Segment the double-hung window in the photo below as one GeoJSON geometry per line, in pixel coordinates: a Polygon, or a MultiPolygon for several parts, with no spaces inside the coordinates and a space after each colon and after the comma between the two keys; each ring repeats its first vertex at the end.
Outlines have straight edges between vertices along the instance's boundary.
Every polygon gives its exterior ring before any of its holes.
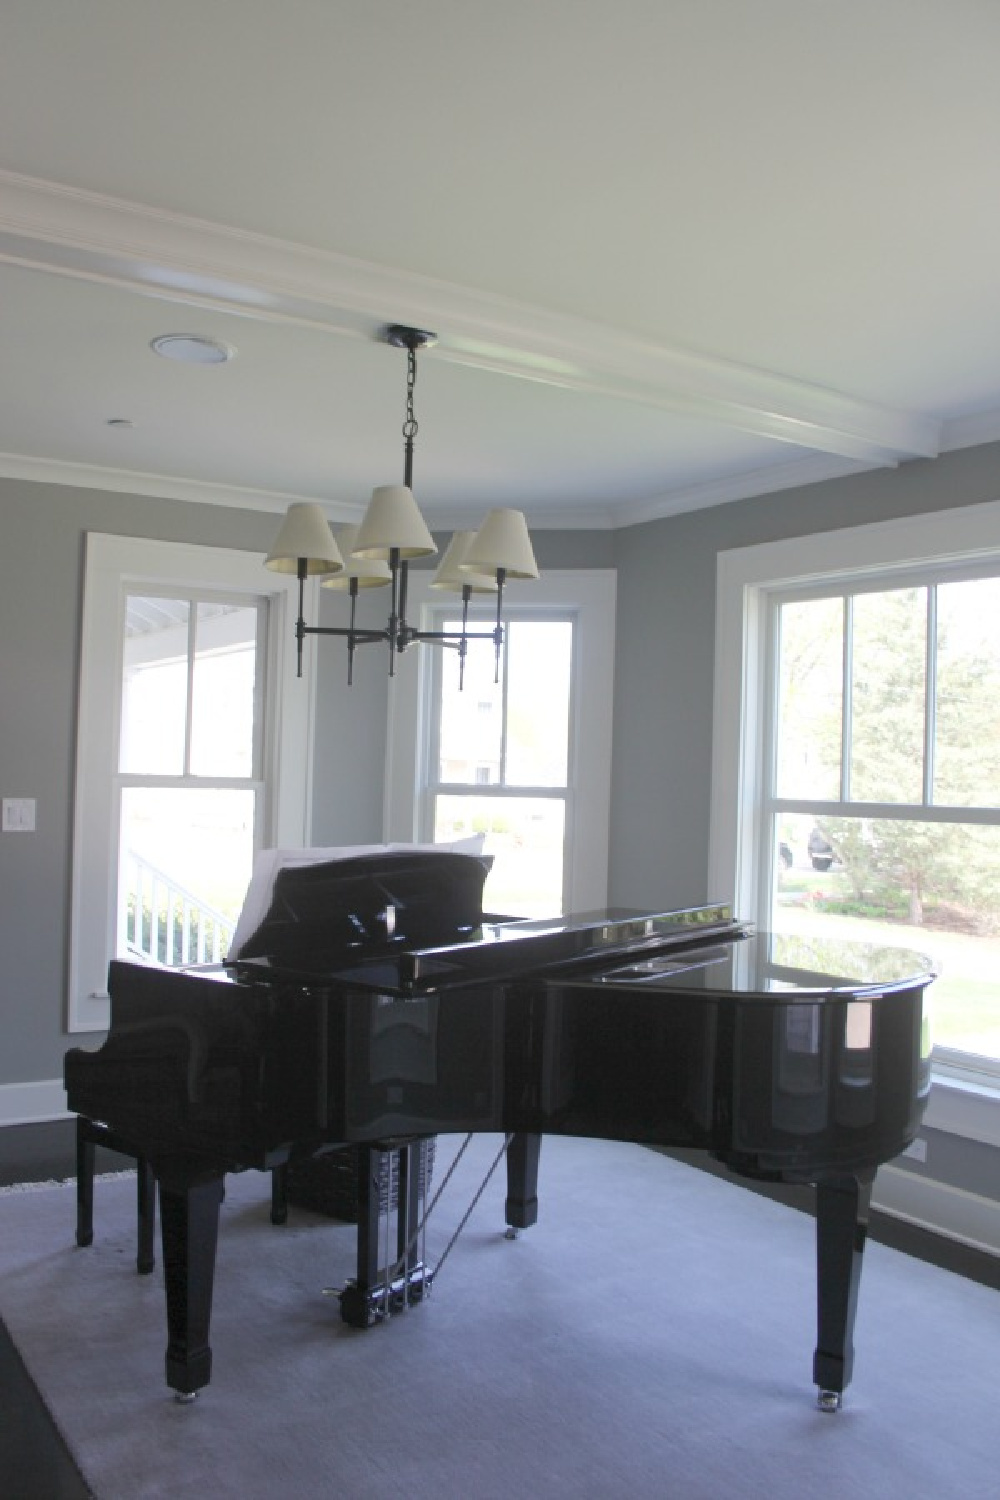
{"type": "Polygon", "coordinates": [[[777,700],[768,719],[768,781],[761,848],[769,853],[770,926],[816,938],[843,933],[929,952],[941,972],[933,993],[934,1039],[939,1048],[1000,1064],[1000,585],[1000,563],[992,571],[967,577],[935,566],[818,596],[778,591],[770,601],[768,636],[777,700]],[[793,855],[790,862],[773,856],[784,847],[793,855]]]}
{"type": "Polygon", "coordinates": [[[253,852],[263,845],[300,846],[308,838],[314,657],[307,648],[305,682],[295,683],[295,580],[265,571],[260,554],[91,533],[87,538],[76,771],[68,1024],[71,1031],[100,1030],[108,1026],[107,965],[113,956],[168,966],[223,958],[250,873],[253,852]]]}
{"type": "Polygon", "coordinates": [[[224,959],[242,903],[264,820],[263,742],[267,601],[254,597],[138,593],[126,588],[118,746],[114,807],[117,830],[116,956],[171,966],[224,959]]]}
{"type": "Polygon", "coordinates": [[[719,573],[713,871],[734,893],[739,910],[774,928],[816,939],[840,934],[928,953],[940,975],[930,995],[936,1062],[1000,1080],[1000,509],[990,505],[721,555],[719,573]]]}
{"type": "MultiPolygon", "coordinates": [[[[391,693],[387,752],[385,837],[398,840],[445,841],[479,833],[493,862],[484,895],[489,911],[517,916],[545,916],[604,907],[607,896],[610,768],[613,688],[615,575],[609,570],[545,572],[539,582],[511,587],[505,595],[505,639],[496,681],[494,651],[489,641],[470,641],[461,691],[455,650],[422,645],[398,666],[391,693]]],[[[433,592],[420,574],[410,574],[410,597],[425,629],[457,629],[455,605],[433,592]]],[[[471,610],[470,629],[489,632],[492,621],[489,605],[471,610]]]]}
{"type": "MultiPolygon", "coordinates": [[[[519,614],[508,620],[497,674],[492,648],[470,646],[462,689],[459,685],[459,664],[455,652],[439,652],[431,663],[431,741],[426,781],[424,818],[435,843],[481,832],[485,851],[494,857],[489,892],[492,907],[516,916],[544,916],[563,912],[568,828],[572,821],[572,789],[570,783],[570,743],[574,624],[572,616],[533,618],[519,614]]],[[[459,629],[460,621],[444,616],[444,630],[459,629]]]]}

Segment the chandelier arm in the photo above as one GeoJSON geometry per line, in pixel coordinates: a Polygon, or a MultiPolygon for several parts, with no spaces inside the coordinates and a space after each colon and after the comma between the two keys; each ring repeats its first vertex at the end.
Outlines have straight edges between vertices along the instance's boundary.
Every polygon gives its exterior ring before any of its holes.
{"type": "Polygon", "coordinates": [[[395,656],[397,648],[397,637],[399,622],[399,600],[400,570],[403,569],[403,592],[405,597],[405,575],[406,563],[400,561],[400,549],[392,546],[389,553],[389,563],[391,574],[391,605],[387,631],[389,654],[389,663],[388,674],[391,679],[395,674],[395,656]]]}
{"type": "Polygon", "coordinates": [[[362,645],[370,643],[387,642],[389,638],[389,634],[386,628],[357,628],[353,630],[347,627],[308,625],[303,624],[302,635],[311,635],[338,637],[348,640],[353,639],[356,645],[362,645]]]}
{"type": "Polygon", "coordinates": [[[356,577],[352,576],[349,583],[350,605],[350,633],[347,640],[348,660],[348,686],[353,686],[353,677],[354,657],[357,643],[355,626],[356,622],[356,611],[358,592],[358,581],[356,577]]]}
{"type": "Polygon", "coordinates": [[[506,568],[498,567],[496,571],[497,589],[497,602],[496,623],[493,635],[495,650],[495,684],[499,684],[500,676],[501,655],[503,643],[502,604],[504,583],[506,578],[506,568]]]}
{"type": "Polygon", "coordinates": [[[307,631],[304,619],[304,590],[308,569],[308,560],[301,556],[297,561],[298,601],[298,616],[296,626],[297,677],[302,678],[303,660],[303,649],[304,637],[307,631]]]}
{"type": "Polygon", "coordinates": [[[464,690],[464,675],[467,651],[468,635],[467,630],[469,605],[471,597],[471,585],[465,584],[462,589],[462,599],[463,603],[461,631],[461,639],[459,645],[459,692],[464,690]]]}

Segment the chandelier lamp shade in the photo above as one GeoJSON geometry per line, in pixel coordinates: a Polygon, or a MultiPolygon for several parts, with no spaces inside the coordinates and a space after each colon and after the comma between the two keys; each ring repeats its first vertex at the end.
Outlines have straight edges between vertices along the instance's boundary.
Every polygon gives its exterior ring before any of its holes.
{"type": "Polygon", "coordinates": [[[460,688],[469,640],[490,639],[494,645],[497,681],[504,635],[502,615],[504,586],[508,579],[536,579],[539,575],[525,519],[520,511],[500,508],[490,512],[477,531],[455,531],[432,580],[432,588],[457,592],[462,598],[462,627],[453,631],[423,631],[410,624],[406,618],[409,562],[436,554],[438,549],[414,499],[412,484],[414,441],[418,429],[413,406],[417,351],[434,343],[436,335],[395,323],[385,328],[383,336],[390,345],[407,349],[407,380],[403,484],[376,486],[360,525],[344,525],[334,536],[321,505],[299,501],[290,506],[264,564],[271,570],[296,575],[299,583],[298,618],[296,624],[298,672],[301,677],[303,645],[306,635],[329,635],[345,639],[348,653],[348,683],[353,681],[354,653],[359,646],[381,642],[388,646],[388,676],[395,676],[395,658],[415,642],[427,642],[458,650],[460,688]],[[349,593],[351,601],[350,625],[342,627],[307,625],[304,618],[304,584],[312,576],[320,576],[322,587],[349,593]],[[359,590],[386,585],[391,589],[389,617],[384,627],[366,628],[355,623],[359,590]],[[469,603],[474,592],[496,595],[495,625],[488,632],[468,630],[469,603]]]}

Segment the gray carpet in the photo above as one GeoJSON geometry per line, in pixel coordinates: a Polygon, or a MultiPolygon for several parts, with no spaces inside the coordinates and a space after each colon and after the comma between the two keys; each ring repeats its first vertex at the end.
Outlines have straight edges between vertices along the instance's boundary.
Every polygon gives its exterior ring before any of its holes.
{"type": "MultiPolygon", "coordinates": [[[[366,1333],[349,1330],[321,1290],[352,1272],[353,1231],[295,1209],[288,1227],[269,1225],[267,1180],[256,1173],[229,1179],[222,1220],[212,1338],[215,1360],[212,1384],[191,1407],[176,1404],[163,1383],[164,1315],[161,1273],[140,1279],[134,1271],[134,1183],[127,1177],[97,1184],[94,1246],[76,1250],[72,1185],[0,1194],[0,1313],[98,1500],[151,1500],[155,1497],[438,1497],[644,1497],[715,1500],[719,1497],[991,1497],[1000,1493],[1000,1456],[995,1435],[1000,1313],[998,1293],[878,1245],[868,1246],[858,1322],[856,1375],[840,1415],[818,1413],[810,1377],[814,1330],[813,1224],[807,1217],[640,1147],[549,1139],[543,1144],[540,1223],[511,1244],[502,1237],[503,1172],[491,1183],[425,1305],[366,1333]]],[[[497,1144],[481,1138],[442,1203],[428,1245],[433,1264],[497,1144]]],[[[441,1138],[436,1181],[457,1143],[441,1138]]]]}

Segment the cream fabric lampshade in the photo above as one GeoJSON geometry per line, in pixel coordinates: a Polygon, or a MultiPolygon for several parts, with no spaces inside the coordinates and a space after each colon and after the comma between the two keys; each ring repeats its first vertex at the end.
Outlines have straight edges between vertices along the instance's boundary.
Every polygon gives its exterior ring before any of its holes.
{"type": "Polygon", "coordinates": [[[359,588],[384,586],[391,581],[391,573],[388,564],[381,559],[354,557],[359,526],[347,525],[338,530],[335,540],[345,561],[343,572],[324,578],[322,587],[337,590],[348,590],[352,579],[356,579],[359,588]]]}
{"type": "Polygon", "coordinates": [[[437,549],[409,488],[404,486],[381,486],[374,489],[356,541],[355,554],[363,558],[387,559],[391,548],[398,548],[402,559],[435,554],[437,549]]]}
{"type": "Polygon", "coordinates": [[[297,502],[290,505],[278,534],[265,560],[265,565],[275,572],[297,574],[299,559],[305,559],[307,575],[337,573],[344,567],[343,559],[321,506],[315,503],[297,502]]]}
{"type": "Polygon", "coordinates": [[[485,573],[475,573],[462,570],[461,566],[467,555],[469,547],[476,534],[472,530],[454,533],[431,583],[431,587],[460,592],[467,586],[474,592],[497,592],[496,577],[485,573]]]}
{"type": "Polygon", "coordinates": [[[508,578],[536,579],[539,574],[523,512],[509,509],[495,509],[488,514],[469,547],[461,567],[463,571],[491,573],[503,567],[508,578]]]}

